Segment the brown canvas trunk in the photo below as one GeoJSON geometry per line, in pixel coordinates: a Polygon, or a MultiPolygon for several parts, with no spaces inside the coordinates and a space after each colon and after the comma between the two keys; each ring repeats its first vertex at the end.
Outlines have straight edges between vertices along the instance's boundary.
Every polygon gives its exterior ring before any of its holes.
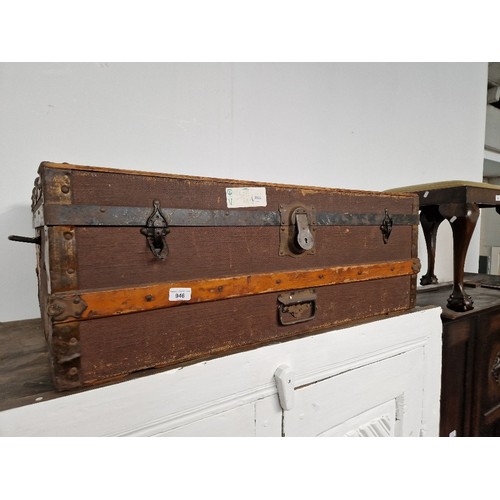
{"type": "Polygon", "coordinates": [[[145,369],[173,366],[326,329],[346,323],[414,307],[416,295],[418,198],[414,195],[380,193],[259,183],[149,173],[43,162],[33,192],[33,221],[39,237],[38,267],[40,304],[52,361],[55,387],[62,390],[98,383],[145,369]]]}

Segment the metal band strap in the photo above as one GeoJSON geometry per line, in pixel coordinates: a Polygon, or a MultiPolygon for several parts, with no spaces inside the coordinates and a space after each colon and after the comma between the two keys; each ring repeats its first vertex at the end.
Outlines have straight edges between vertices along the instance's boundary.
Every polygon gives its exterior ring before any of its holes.
{"type": "MultiPolygon", "coordinates": [[[[132,207],[46,204],[43,209],[43,213],[34,220],[35,228],[41,225],[102,226],[132,226],[143,227],[151,213],[151,207],[132,207]]],[[[169,226],[204,227],[269,226],[279,226],[281,222],[281,216],[279,211],[256,211],[232,209],[228,210],[209,210],[162,208],[161,212],[167,221],[169,226]]],[[[385,213],[377,214],[373,213],[368,214],[316,212],[316,226],[379,226],[383,220],[385,213]]],[[[390,214],[394,225],[418,225],[418,215],[415,214],[390,214]]]]}
{"type": "Polygon", "coordinates": [[[48,313],[56,323],[60,322],[98,318],[179,306],[185,304],[201,303],[239,297],[315,287],[414,275],[420,271],[420,259],[385,262],[360,265],[331,267],[294,271],[245,275],[211,279],[160,283],[135,287],[55,293],[49,298],[48,313]],[[173,290],[185,290],[185,295],[171,295],[173,290]]]}

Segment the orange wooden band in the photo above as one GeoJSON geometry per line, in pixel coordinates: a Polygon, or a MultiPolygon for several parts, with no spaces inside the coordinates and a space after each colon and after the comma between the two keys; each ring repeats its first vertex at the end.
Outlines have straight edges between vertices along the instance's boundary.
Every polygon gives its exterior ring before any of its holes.
{"type": "Polygon", "coordinates": [[[350,266],[344,266],[273,273],[254,274],[212,279],[161,283],[128,288],[78,291],[53,294],[49,302],[49,312],[54,322],[81,320],[118,315],[184,305],[267,293],[309,288],[417,274],[420,268],[419,259],[350,266]],[[175,288],[181,298],[184,289],[184,300],[175,300],[176,294],[175,288]],[[69,305],[70,312],[66,311],[69,305]]]}

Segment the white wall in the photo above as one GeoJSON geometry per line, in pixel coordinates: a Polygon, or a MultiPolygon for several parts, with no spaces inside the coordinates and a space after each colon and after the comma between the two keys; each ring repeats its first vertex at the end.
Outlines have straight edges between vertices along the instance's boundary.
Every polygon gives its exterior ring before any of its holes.
{"type": "Polygon", "coordinates": [[[491,105],[487,105],[486,114],[485,144],[488,149],[492,151],[500,151],[500,109],[497,108],[491,105]]]}
{"type": "MultiPolygon", "coordinates": [[[[38,317],[34,247],[7,241],[7,234],[32,235],[30,212],[31,187],[41,160],[174,173],[323,186],[375,190],[454,178],[480,181],[482,177],[487,70],[487,63],[244,63],[190,64],[156,63],[62,63],[14,64],[0,63],[0,166],[2,170],[0,205],[0,260],[1,264],[0,321],[38,317]]],[[[443,223],[438,242],[437,274],[441,281],[451,280],[451,231],[443,223]]],[[[477,270],[479,243],[477,233],[469,252],[467,270],[477,270]]],[[[420,257],[426,259],[421,237],[420,257]]]]}

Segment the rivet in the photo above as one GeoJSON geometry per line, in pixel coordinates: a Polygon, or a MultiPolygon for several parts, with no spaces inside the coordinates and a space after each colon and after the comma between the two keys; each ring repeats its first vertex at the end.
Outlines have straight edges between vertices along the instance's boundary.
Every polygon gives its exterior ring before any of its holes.
{"type": "Polygon", "coordinates": [[[61,191],[65,194],[69,193],[70,189],[69,186],[64,185],[62,186],[61,187],[61,191]]]}
{"type": "Polygon", "coordinates": [[[73,234],[70,232],[65,232],[64,234],[64,238],[67,240],[71,240],[73,238],[73,234]]]}
{"type": "Polygon", "coordinates": [[[78,373],[78,369],[76,367],[72,367],[68,372],[69,375],[72,376],[77,374],[78,373]]]}
{"type": "Polygon", "coordinates": [[[74,274],[75,270],[72,268],[68,268],[67,271],[68,274],[74,274]]]}
{"type": "Polygon", "coordinates": [[[154,298],[154,296],[152,295],[147,295],[145,298],[145,299],[147,302],[151,302],[154,298]]]}
{"type": "Polygon", "coordinates": [[[73,337],[69,340],[69,344],[72,345],[76,345],[78,341],[75,337],[73,337]]]}

